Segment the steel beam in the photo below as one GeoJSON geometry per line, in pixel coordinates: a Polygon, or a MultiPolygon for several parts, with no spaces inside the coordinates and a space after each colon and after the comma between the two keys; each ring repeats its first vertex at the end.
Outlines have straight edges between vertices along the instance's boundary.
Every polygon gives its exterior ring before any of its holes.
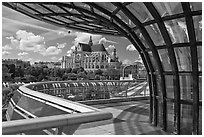
{"type": "Polygon", "coordinates": [[[192,109],[193,113],[193,130],[192,134],[197,135],[199,134],[199,81],[198,64],[198,58],[196,41],[196,37],[195,32],[193,19],[191,15],[191,13],[190,4],[186,2],[187,3],[182,3],[182,7],[184,12],[186,21],[187,29],[189,37],[190,48],[192,64],[192,79],[193,103],[192,109]]]}
{"type": "MultiPolygon", "coordinates": [[[[179,82],[178,67],[176,61],[175,53],[174,52],[174,47],[173,49],[171,39],[170,37],[165,26],[164,22],[163,22],[161,17],[156,9],[153,5],[152,3],[144,3],[147,8],[151,14],[155,19],[157,23],[164,40],[165,41],[168,52],[169,58],[170,58],[170,62],[172,66],[172,70],[174,79],[173,78],[174,94],[175,101],[174,104],[174,112],[175,120],[174,122],[175,126],[175,130],[177,134],[180,134],[180,86],[179,82]]],[[[166,112],[164,113],[167,113],[167,109],[166,112]]]]}

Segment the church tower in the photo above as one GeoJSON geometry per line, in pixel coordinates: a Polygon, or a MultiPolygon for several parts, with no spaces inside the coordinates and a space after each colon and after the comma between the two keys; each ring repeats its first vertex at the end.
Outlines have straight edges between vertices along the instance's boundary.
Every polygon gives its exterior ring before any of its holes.
{"type": "Polygon", "coordinates": [[[92,40],[92,36],[90,36],[89,44],[90,48],[93,44],[92,40]]]}

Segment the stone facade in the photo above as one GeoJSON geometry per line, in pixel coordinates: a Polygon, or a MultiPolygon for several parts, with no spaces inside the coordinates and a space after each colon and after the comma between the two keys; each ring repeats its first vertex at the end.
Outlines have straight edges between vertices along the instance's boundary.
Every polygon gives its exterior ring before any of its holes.
{"type": "Polygon", "coordinates": [[[106,50],[103,44],[97,44],[93,45],[91,36],[88,44],[82,43],[77,43],[79,44],[75,47],[75,51],[70,55],[72,56],[63,56],[62,59],[61,67],[64,68],[78,68],[82,67],[87,71],[93,71],[99,69],[104,70],[110,67],[118,68],[119,69],[122,63],[119,62],[118,59],[116,51],[116,49],[114,49],[113,55],[110,55],[106,50]]]}

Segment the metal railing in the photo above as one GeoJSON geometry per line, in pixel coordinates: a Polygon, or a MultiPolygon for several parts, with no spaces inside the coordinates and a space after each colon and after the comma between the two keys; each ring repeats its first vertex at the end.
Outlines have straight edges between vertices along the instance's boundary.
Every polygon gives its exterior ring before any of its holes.
{"type": "Polygon", "coordinates": [[[98,109],[85,105],[75,102],[63,99],[58,97],[52,96],[32,90],[26,87],[32,84],[26,84],[19,87],[19,89],[15,91],[13,96],[10,101],[8,105],[7,112],[7,119],[11,121],[2,122],[2,134],[60,134],[73,134],[69,129],[71,127],[75,127],[77,131],[76,125],[84,123],[97,121],[111,119],[113,115],[109,112],[102,111],[98,109]]]}
{"type": "Polygon", "coordinates": [[[20,134],[32,131],[38,132],[40,130],[52,129],[54,132],[53,134],[70,134],[69,131],[70,130],[64,130],[64,128],[69,127],[73,125],[77,125],[85,123],[92,122],[100,120],[104,120],[111,119],[113,114],[101,111],[97,111],[99,112],[90,113],[86,113],[76,114],[72,115],[68,114],[54,116],[44,117],[32,119],[19,120],[4,122],[2,124],[2,133],[3,135],[8,134],[20,134]],[[55,129],[52,128],[57,128],[55,129]]]}
{"type": "Polygon", "coordinates": [[[139,81],[129,80],[118,81],[120,80],[116,80],[112,81],[62,81],[42,82],[29,85],[29,87],[28,88],[47,94],[60,97],[66,99],[74,101],[96,100],[102,99],[119,98],[125,98],[139,96],[149,96],[149,88],[147,82],[148,81],[143,80],[139,81]]]}

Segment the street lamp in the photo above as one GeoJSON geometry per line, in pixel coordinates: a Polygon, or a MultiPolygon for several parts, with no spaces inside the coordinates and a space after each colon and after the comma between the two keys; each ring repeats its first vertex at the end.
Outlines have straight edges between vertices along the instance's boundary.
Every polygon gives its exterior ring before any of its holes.
{"type": "Polygon", "coordinates": [[[127,66],[133,66],[131,65],[126,65],[123,69],[123,80],[125,76],[125,68],[129,67],[127,66]]]}

